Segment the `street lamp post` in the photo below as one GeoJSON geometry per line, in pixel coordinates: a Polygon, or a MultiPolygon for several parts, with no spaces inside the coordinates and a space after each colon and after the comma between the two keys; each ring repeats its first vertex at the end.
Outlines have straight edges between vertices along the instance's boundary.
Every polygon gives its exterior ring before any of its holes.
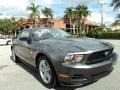
{"type": "Polygon", "coordinates": [[[105,1],[104,0],[100,0],[99,3],[101,7],[101,26],[102,28],[104,24],[103,17],[103,6],[105,3],[105,1]]]}

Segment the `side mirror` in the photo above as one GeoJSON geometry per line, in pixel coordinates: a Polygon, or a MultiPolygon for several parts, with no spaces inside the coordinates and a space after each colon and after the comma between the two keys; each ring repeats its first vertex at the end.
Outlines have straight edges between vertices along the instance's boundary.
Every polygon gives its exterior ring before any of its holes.
{"type": "Polygon", "coordinates": [[[28,38],[27,41],[28,44],[31,44],[32,42],[30,38],[28,38]]]}
{"type": "Polygon", "coordinates": [[[14,37],[13,36],[12,41],[17,38],[18,37],[14,37]]]}

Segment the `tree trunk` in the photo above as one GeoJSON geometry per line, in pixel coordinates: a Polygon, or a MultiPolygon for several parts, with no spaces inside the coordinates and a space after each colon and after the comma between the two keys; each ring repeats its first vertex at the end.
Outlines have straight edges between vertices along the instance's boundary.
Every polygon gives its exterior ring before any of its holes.
{"type": "Polygon", "coordinates": [[[36,20],[35,19],[37,18],[34,18],[33,21],[34,27],[36,27],[36,20]]]}
{"type": "Polygon", "coordinates": [[[47,16],[47,21],[46,25],[48,28],[49,24],[49,21],[47,16]]]}
{"type": "Polygon", "coordinates": [[[72,34],[72,28],[71,25],[72,27],[72,22],[71,18],[69,19],[70,25],[70,31],[72,34]]]}
{"type": "Polygon", "coordinates": [[[85,28],[85,21],[87,20],[87,16],[86,18],[85,16],[83,20],[84,32],[86,36],[87,32],[85,28]]]}
{"type": "Polygon", "coordinates": [[[14,36],[16,37],[16,29],[15,32],[14,36]]]}
{"type": "Polygon", "coordinates": [[[38,23],[40,27],[40,22],[39,24],[40,20],[40,16],[38,16],[38,23]]]}
{"type": "Polygon", "coordinates": [[[81,28],[81,24],[80,26],[81,22],[81,17],[79,17],[78,20],[78,27],[77,25],[78,29],[78,36],[81,36],[81,30],[80,32],[81,28]]]}

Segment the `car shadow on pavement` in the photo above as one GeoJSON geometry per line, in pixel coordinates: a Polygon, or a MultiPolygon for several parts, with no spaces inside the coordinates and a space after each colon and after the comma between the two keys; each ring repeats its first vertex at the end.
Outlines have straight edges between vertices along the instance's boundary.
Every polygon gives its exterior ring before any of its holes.
{"type": "MultiPolygon", "coordinates": [[[[38,74],[37,76],[37,71],[33,68],[28,65],[27,65],[21,61],[17,61],[19,62],[15,65],[18,65],[19,66],[29,73],[35,77],[35,79],[39,81],[38,74]]],[[[13,62],[12,57],[12,56],[10,56],[10,58],[13,62]]]]}
{"type": "Polygon", "coordinates": [[[89,83],[79,86],[59,86],[53,89],[58,90],[74,90],[78,88],[82,88],[83,87],[88,86],[96,82],[96,81],[89,83]]]}
{"type": "MultiPolygon", "coordinates": [[[[45,87],[41,82],[37,74],[37,71],[33,68],[28,65],[27,65],[24,63],[20,61],[18,61],[20,62],[16,64],[19,66],[29,73],[34,76],[37,81],[38,81],[45,87]]],[[[75,89],[84,87],[94,83],[93,81],[92,83],[90,83],[80,86],[62,86],[60,85],[54,88],[51,89],[60,90],[75,90],[75,89]]],[[[12,57],[12,56],[10,56],[10,58],[13,62],[12,57]]],[[[47,87],[46,86],[46,88],[47,88],[47,87]]]]}

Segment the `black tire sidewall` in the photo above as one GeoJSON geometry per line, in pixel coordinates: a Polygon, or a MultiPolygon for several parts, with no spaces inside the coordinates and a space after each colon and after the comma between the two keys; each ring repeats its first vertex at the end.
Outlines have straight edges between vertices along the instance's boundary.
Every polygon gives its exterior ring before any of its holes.
{"type": "Polygon", "coordinates": [[[14,47],[13,49],[12,47],[12,58],[13,62],[18,63],[18,59],[15,53],[14,47]],[[13,50],[14,50],[15,60],[13,60],[13,50]]]}

